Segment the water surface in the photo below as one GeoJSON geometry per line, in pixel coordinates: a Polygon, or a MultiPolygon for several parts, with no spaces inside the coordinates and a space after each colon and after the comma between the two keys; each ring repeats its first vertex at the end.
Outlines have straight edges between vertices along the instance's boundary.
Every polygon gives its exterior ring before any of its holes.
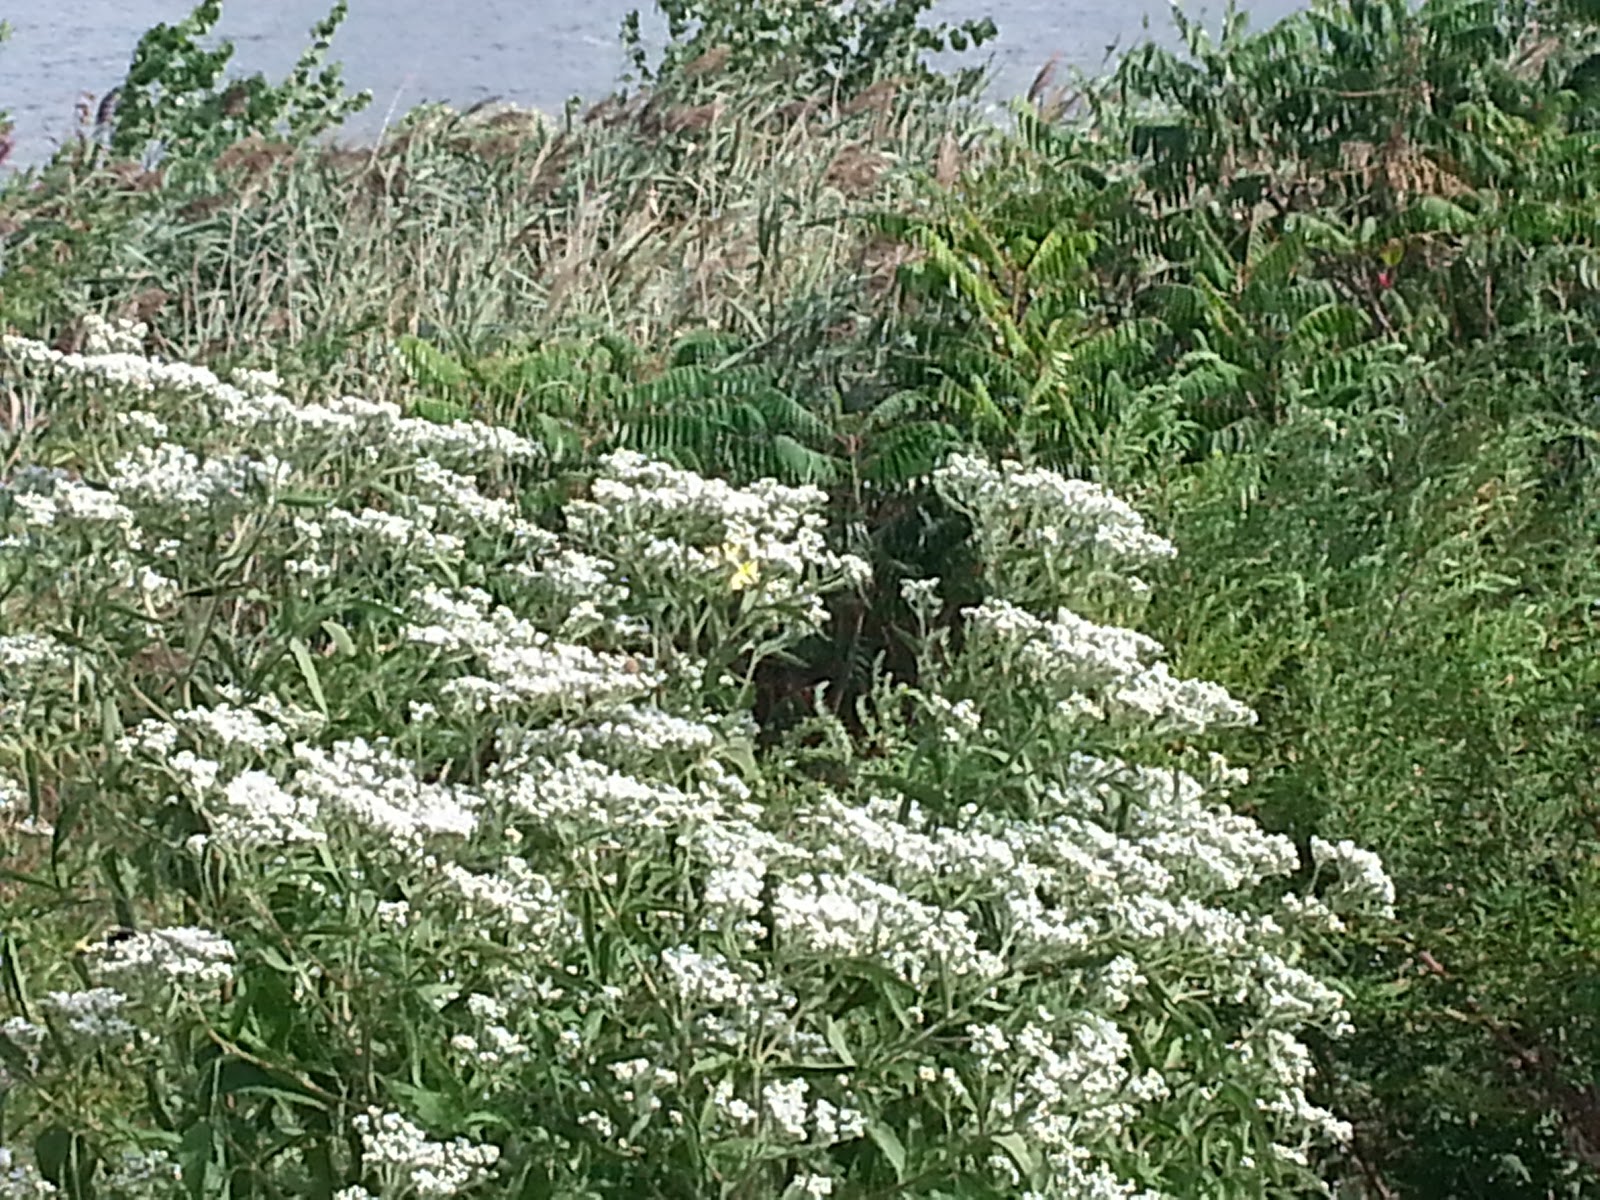
{"type": "MultiPolygon", "coordinates": [[[[440,100],[462,107],[493,96],[554,111],[573,95],[597,99],[609,90],[625,66],[617,30],[629,9],[644,11],[646,32],[659,31],[649,0],[453,0],[351,0],[349,15],[336,37],[330,57],[341,60],[350,89],[370,88],[373,105],[352,124],[353,133],[368,133],[421,100],[440,100]]],[[[16,164],[37,163],[74,130],[79,97],[86,92],[97,98],[121,80],[136,41],[152,24],[179,21],[193,8],[193,0],[35,0],[0,10],[13,29],[12,40],[0,47],[0,110],[8,110],[17,124],[16,164]]],[[[995,57],[997,94],[1017,95],[1052,54],[1091,71],[1103,65],[1113,46],[1125,48],[1149,35],[1171,41],[1166,0],[938,0],[930,15],[951,22],[991,15],[1000,27],[999,42],[983,48],[995,57]]],[[[310,26],[327,14],[331,0],[226,0],[218,32],[236,42],[234,70],[281,79],[306,45],[310,26]]],[[[1249,0],[1252,25],[1265,26],[1303,5],[1298,0],[1249,0]]],[[[1200,6],[1189,0],[1189,11],[1203,15],[1220,11],[1220,2],[1200,6]]]]}

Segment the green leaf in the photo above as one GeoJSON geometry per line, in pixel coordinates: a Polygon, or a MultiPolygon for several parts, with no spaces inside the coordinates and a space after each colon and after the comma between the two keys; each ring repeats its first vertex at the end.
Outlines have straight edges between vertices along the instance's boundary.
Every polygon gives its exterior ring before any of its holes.
{"type": "Polygon", "coordinates": [[[41,1175],[47,1180],[58,1187],[64,1186],[73,1155],[76,1140],[74,1134],[63,1125],[54,1125],[44,1130],[35,1138],[34,1145],[35,1160],[41,1175]]]}
{"type": "Polygon", "coordinates": [[[327,633],[334,644],[339,654],[349,657],[356,655],[355,644],[349,632],[343,625],[331,620],[326,620],[321,623],[321,628],[327,633]]]}
{"type": "Polygon", "coordinates": [[[438,424],[449,424],[470,419],[472,414],[470,408],[463,404],[450,401],[424,397],[413,398],[409,405],[412,412],[420,418],[438,424]]]}
{"type": "Polygon", "coordinates": [[[253,955],[266,965],[276,971],[286,974],[296,974],[298,969],[278,948],[269,944],[263,943],[254,948],[253,955]]]}
{"type": "Polygon", "coordinates": [[[276,497],[276,502],[286,507],[299,508],[327,508],[333,504],[334,498],[331,494],[310,492],[279,492],[276,497]]]}
{"type": "Polygon", "coordinates": [[[389,1087],[397,1096],[403,1098],[408,1107],[424,1125],[440,1126],[454,1123],[459,1115],[459,1106],[446,1096],[432,1089],[412,1085],[398,1081],[391,1081],[389,1087]]]}
{"type": "Polygon", "coordinates": [[[211,1122],[202,1118],[185,1130],[177,1154],[184,1184],[191,1200],[200,1200],[208,1194],[207,1177],[212,1162],[214,1134],[211,1122]]]}
{"type": "Polygon", "coordinates": [[[102,737],[104,745],[108,747],[114,747],[125,731],[125,724],[119,710],[115,696],[108,693],[102,697],[100,708],[101,712],[102,737]]]}
{"type": "Polygon", "coordinates": [[[858,1064],[848,1048],[842,1026],[830,1015],[825,1021],[825,1036],[829,1045],[847,1067],[853,1068],[858,1064]]]}
{"type": "Polygon", "coordinates": [[[726,1052],[717,1052],[697,1059],[690,1067],[689,1076],[693,1077],[718,1071],[736,1062],[736,1057],[726,1052]]]}
{"type": "Polygon", "coordinates": [[[1038,1167],[1038,1163],[1024,1136],[1017,1131],[994,1136],[993,1141],[1011,1157],[1024,1179],[1031,1180],[1035,1177],[1038,1167]]]}
{"type": "Polygon", "coordinates": [[[866,1131],[869,1137],[882,1153],[894,1171],[897,1182],[903,1182],[906,1175],[907,1152],[902,1140],[892,1128],[880,1121],[872,1121],[867,1124],[866,1131]]]}
{"type": "Polygon", "coordinates": [[[290,650],[306,683],[315,704],[321,714],[325,717],[330,715],[316,667],[308,647],[302,638],[296,637],[289,641],[290,650]]]}

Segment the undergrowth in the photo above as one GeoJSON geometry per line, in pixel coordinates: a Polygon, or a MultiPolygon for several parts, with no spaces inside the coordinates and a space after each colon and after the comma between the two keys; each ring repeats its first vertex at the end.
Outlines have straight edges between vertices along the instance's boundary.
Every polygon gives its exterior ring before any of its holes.
{"type": "Polygon", "coordinates": [[[923,0],[797,7],[672,0],[668,50],[650,63],[629,22],[630,90],[560,115],[419,108],[377,146],[337,147],[315,137],[355,103],[321,67],[341,6],[286,82],[228,84],[225,53],[198,49],[216,4],[142,42],[109,148],[83,139],[0,195],[5,378],[5,768],[17,785],[11,841],[7,1130],[20,1189],[39,1170],[67,1195],[199,1195],[438,1195],[425,1170],[489,1195],[1124,1195],[1587,1196],[1600,1187],[1596,1001],[1596,374],[1595,15],[1584,0],[1325,0],[1257,35],[1231,13],[1218,40],[1178,16],[1182,51],[1138,47],[1106,79],[1037,87],[998,124],[979,115],[972,76],[938,76],[919,56],[991,36],[989,25],[926,26],[923,0]]]}

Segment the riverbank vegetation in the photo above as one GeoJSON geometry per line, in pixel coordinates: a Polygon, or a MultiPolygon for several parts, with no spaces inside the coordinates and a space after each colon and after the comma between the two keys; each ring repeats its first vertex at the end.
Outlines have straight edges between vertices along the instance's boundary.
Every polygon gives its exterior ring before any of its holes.
{"type": "Polygon", "coordinates": [[[0,192],[0,797],[2,1190],[21,1197],[624,1197],[1582,1197],[1600,1192],[1600,564],[1596,497],[1600,18],[1581,0],[1322,0],[1267,32],[1180,26],[1184,50],[1134,49],[1105,80],[1041,79],[998,120],[926,54],[985,42],[992,25],[937,26],[923,0],[806,5],[660,0],[672,39],[655,54],[625,25],[634,69],[612,99],[559,114],[418,108],[367,147],[322,139],[360,105],[326,62],[341,3],[283,82],[228,76],[214,0],[145,38],[105,124],[0,192]]]}

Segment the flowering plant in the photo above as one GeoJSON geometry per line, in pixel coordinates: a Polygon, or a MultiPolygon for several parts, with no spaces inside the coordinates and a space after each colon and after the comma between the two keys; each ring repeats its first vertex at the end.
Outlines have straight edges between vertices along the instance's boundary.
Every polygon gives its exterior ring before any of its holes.
{"type": "Polygon", "coordinates": [[[877,680],[852,731],[824,708],[771,750],[758,750],[749,711],[754,669],[823,625],[827,593],[862,582],[866,565],[827,546],[819,491],[762,483],[740,489],[625,452],[607,457],[583,494],[552,513],[524,512],[518,499],[545,470],[537,446],[505,428],[417,421],[386,402],[294,397],[269,373],[216,374],[142,356],[139,328],[94,324],[83,355],[7,337],[13,376],[53,413],[48,429],[25,434],[0,498],[6,636],[0,637],[0,768],[8,794],[9,924],[27,929],[6,954],[10,1017],[0,1031],[14,1129],[35,1132],[34,1153],[9,1159],[13,1194],[133,1195],[312,1194],[393,1200],[458,1195],[824,1195],[1249,1196],[1316,1185],[1309,1155],[1348,1128],[1312,1101],[1306,1035],[1343,1030],[1341,997],[1303,965],[1306,946],[1393,902],[1381,865],[1357,846],[1317,844],[1312,889],[1291,886],[1300,856],[1223,803],[1245,776],[1214,757],[1167,762],[1167,741],[1255,718],[1216,685],[1173,677],[1153,641],[1124,627],[1146,590],[1129,572],[1173,552],[1121,499],[1051,472],[956,457],[934,484],[972,522],[988,598],[966,611],[960,640],[938,621],[939,580],[905,585],[921,626],[916,683],[877,680]]]}

